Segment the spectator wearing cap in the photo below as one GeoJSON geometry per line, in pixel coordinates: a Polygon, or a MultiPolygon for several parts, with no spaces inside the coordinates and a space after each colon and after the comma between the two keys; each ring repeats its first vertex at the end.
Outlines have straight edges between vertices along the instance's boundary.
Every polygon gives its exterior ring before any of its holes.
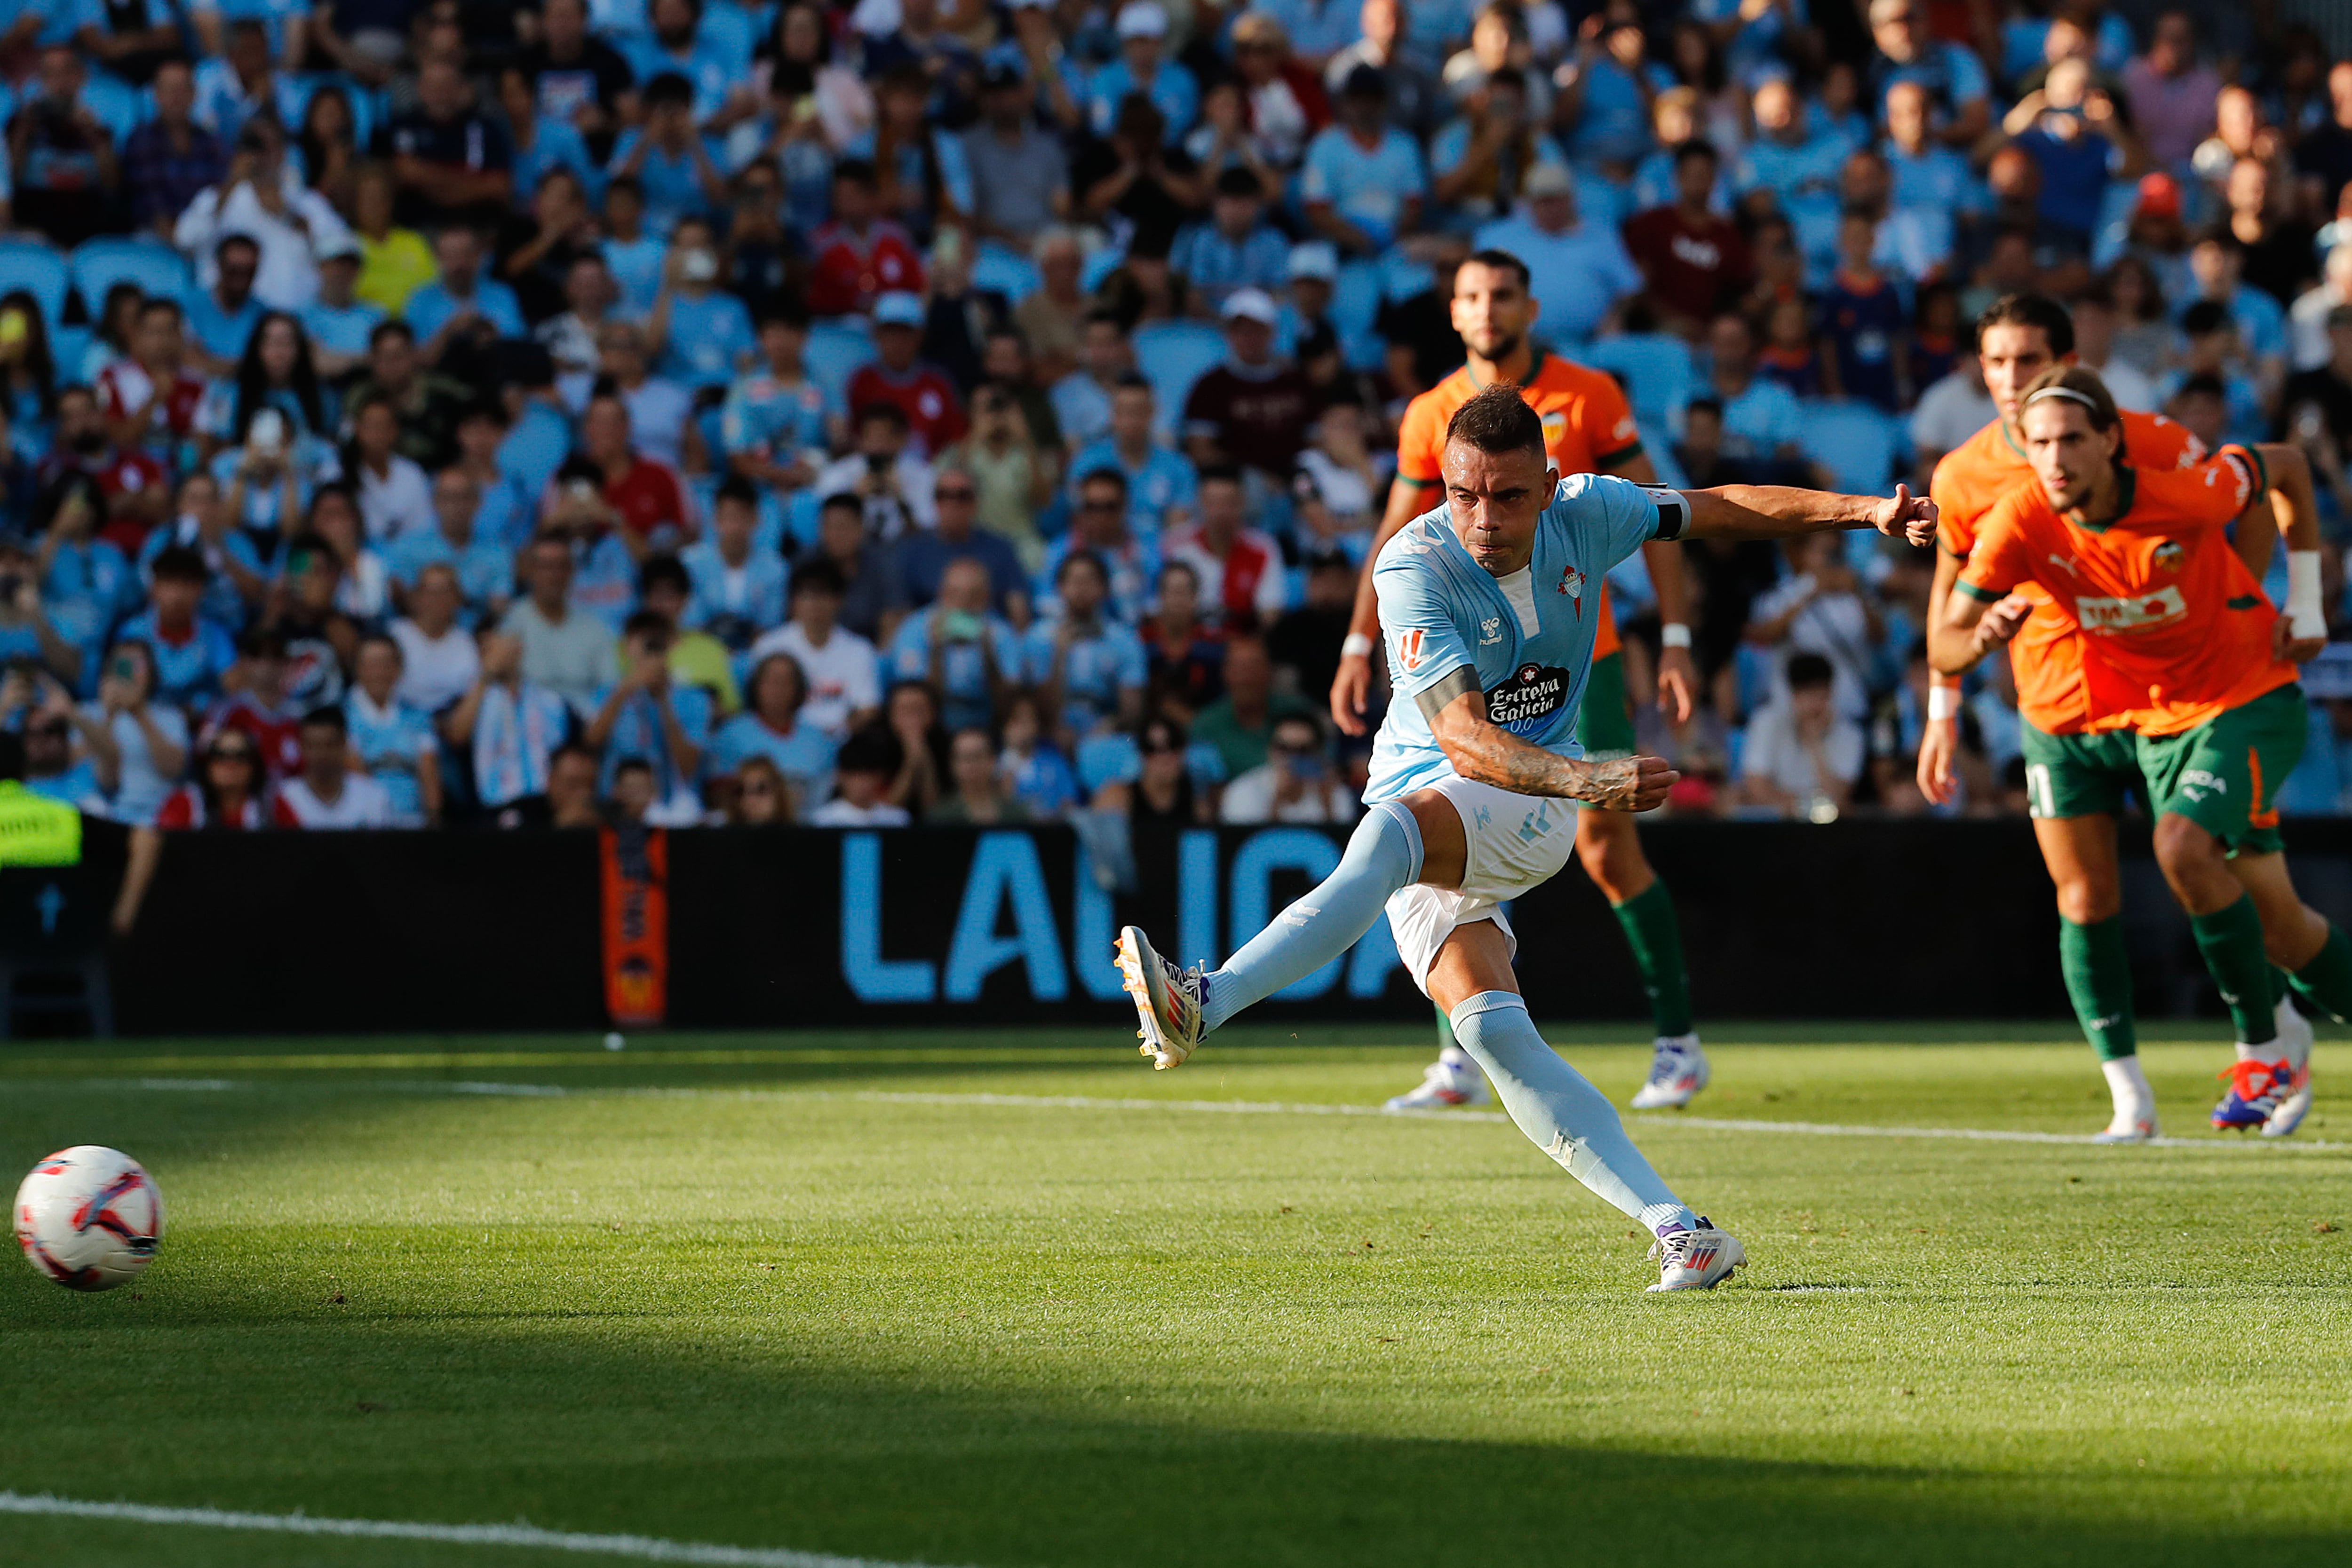
{"type": "Polygon", "coordinates": [[[1131,373],[1120,379],[1112,394],[1110,429],[1104,437],[1081,448],[1070,462],[1072,502],[1081,501],[1085,478],[1108,469],[1116,471],[1123,480],[1128,522],[1139,536],[1150,539],[1189,520],[1197,498],[1198,477],[1195,464],[1158,439],[1155,393],[1148,379],[1131,373]]]}
{"type": "Polygon", "coordinates": [[[1340,97],[1345,83],[1358,67],[1370,67],[1381,71],[1387,89],[1386,115],[1391,124],[1419,140],[1434,129],[1445,100],[1428,61],[1408,34],[1405,0],[1361,0],[1357,37],[1343,43],[1323,66],[1323,79],[1328,96],[1340,97]]]}
{"type": "Polygon", "coordinates": [[[1318,132],[1307,148],[1300,180],[1301,195],[1310,225],[1349,256],[1373,256],[1385,250],[1400,235],[1416,229],[1428,180],[1419,148],[1411,136],[1387,122],[1387,80],[1377,66],[1362,65],[1351,71],[1341,87],[1337,122],[1318,132]]]}
{"type": "Polygon", "coordinates": [[[1593,335],[1624,298],[1641,291],[1644,281],[1613,225],[1579,216],[1573,181],[1564,167],[1541,163],[1527,176],[1518,214],[1479,230],[1474,242],[1478,250],[1502,249],[1522,259],[1533,277],[1532,293],[1540,307],[1537,333],[1554,344],[1580,343],[1593,335]]]}
{"type": "Polygon", "coordinates": [[[361,272],[362,254],[358,241],[347,232],[321,246],[318,255],[318,293],[297,315],[310,341],[316,369],[322,379],[337,380],[363,365],[368,358],[370,334],[385,318],[381,308],[356,298],[356,286],[361,272]]]}
{"type": "Polygon", "coordinates": [[[1115,26],[1120,55],[1097,70],[1086,84],[1089,124],[1097,139],[1110,136],[1128,97],[1140,94],[1160,112],[1161,135],[1167,142],[1177,142],[1190,130],[1200,110],[1200,88],[1191,70],[1179,62],[1161,57],[1169,27],[1167,14],[1155,0],[1128,0],[1118,11],[1115,26]]]}
{"type": "Polygon", "coordinates": [[[1066,219],[1070,211],[1067,157],[1060,139],[1038,124],[1034,110],[1034,93],[1026,73],[1020,66],[1001,60],[990,66],[982,83],[982,121],[961,133],[961,146],[971,183],[971,220],[976,235],[1027,252],[1048,226],[1066,219]]]}
{"type": "Polygon", "coordinates": [[[940,455],[961,437],[969,424],[956,387],[940,369],[919,360],[926,314],[920,298],[911,292],[893,291],[876,299],[872,314],[877,359],[859,368],[847,383],[846,399],[852,408],[863,410],[879,402],[894,406],[905,414],[909,432],[924,455],[940,455]]]}
{"type": "Polygon", "coordinates": [[[1982,64],[1969,47],[1933,36],[1928,26],[1928,0],[1871,0],[1866,16],[1875,50],[1868,73],[1873,99],[1883,104],[1887,90],[1899,80],[1917,81],[1927,90],[1936,139],[1963,152],[1974,146],[1990,127],[1990,85],[1982,64]]]}
{"type": "Polygon", "coordinates": [[[2213,126],[2217,97],[2222,85],[2219,77],[2198,58],[2194,23],[2187,11],[2168,10],[2157,16],[2147,52],[2125,65],[2121,76],[2134,121],[2158,165],[2169,169],[2180,169],[2213,126]]]}
{"type": "Polygon", "coordinates": [[[1712,144],[1694,138],[1675,152],[1675,202],[1641,213],[1625,222],[1623,236],[1627,251],[1645,277],[1645,298],[1665,326],[1694,340],[1720,310],[1736,308],[1753,282],[1754,266],[1738,227],[1715,211],[1710,204],[1719,162],[1712,144]]]}
{"type": "Polygon", "coordinates": [[[1191,224],[1180,233],[1170,256],[1170,267],[1186,278],[1195,298],[1213,309],[1237,288],[1251,287],[1272,293],[1282,286],[1289,245],[1281,232],[1264,221],[1265,192],[1256,174],[1245,166],[1228,166],[1215,177],[1210,222],[1191,224]]]}
{"type": "Polygon", "coordinates": [[[457,61],[437,57],[426,59],[418,69],[418,106],[393,119],[377,132],[376,154],[391,161],[404,222],[430,224],[467,221],[488,224],[502,219],[512,198],[511,146],[501,126],[475,105],[474,90],[457,61]]]}
{"type": "Polygon", "coordinates": [[[167,59],[158,67],[152,84],[154,116],[131,132],[125,141],[122,155],[122,185],[128,216],[134,226],[169,240],[178,218],[202,191],[223,182],[228,168],[227,150],[220,138],[193,119],[195,98],[193,68],[185,60],[167,59]]]}
{"type": "Polygon", "coordinates": [[[1319,354],[1339,354],[1338,332],[1329,317],[1335,300],[1340,263],[1337,247],[1328,240],[1313,239],[1291,246],[1286,262],[1286,295],[1278,310],[1277,341],[1289,343],[1292,357],[1305,368],[1319,354]]]}
{"type": "Polygon", "coordinates": [[[912,241],[903,228],[881,215],[881,198],[875,170],[868,162],[845,159],[835,167],[833,219],[816,229],[808,241],[810,269],[804,294],[811,312],[820,317],[868,313],[885,292],[920,293],[925,284],[924,270],[912,241]]]}
{"type": "Polygon", "coordinates": [[[1273,350],[1278,316],[1275,302],[1261,290],[1241,289],[1229,296],[1222,309],[1229,356],[1194,383],[1182,413],[1186,444],[1196,465],[1232,463],[1255,469],[1277,485],[1286,486],[1316,409],[1312,388],[1296,366],[1275,356],[1273,350]]]}

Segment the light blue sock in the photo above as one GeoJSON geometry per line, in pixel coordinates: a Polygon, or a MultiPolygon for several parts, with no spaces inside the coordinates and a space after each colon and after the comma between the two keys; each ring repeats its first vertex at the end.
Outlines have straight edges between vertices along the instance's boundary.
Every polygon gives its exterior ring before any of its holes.
{"type": "Polygon", "coordinates": [[[1520,996],[1506,991],[1485,991],[1464,999],[1451,1010],[1451,1021],[1456,1039],[1486,1071],[1512,1118],[1521,1131],[1598,1197],[1661,1235],[1696,1227],[1696,1221],[1626,1135],[1614,1106],[1539,1038],[1520,996]]]}
{"type": "Polygon", "coordinates": [[[1371,807],[1357,826],[1339,867],[1323,883],[1290,906],[1218,969],[1209,973],[1203,1009],[1204,1030],[1214,1030],[1244,1009],[1310,974],[1342,955],[1373,925],[1390,895],[1419,880],[1423,851],[1417,821],[1403,802],[1391,800],[1371,807]]]}

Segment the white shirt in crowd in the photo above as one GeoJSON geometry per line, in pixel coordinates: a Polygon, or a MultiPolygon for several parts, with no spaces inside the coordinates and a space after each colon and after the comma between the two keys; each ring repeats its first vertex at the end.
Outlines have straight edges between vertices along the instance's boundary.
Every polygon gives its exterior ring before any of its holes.
{"type": "Polygon", "coordinates": [[[1236,777],[1226,786],[1220,806],[1220,818],[1228,824],[1249,825],[1273,822],[1343,824],[1353,821],[1358,813],[1358,802],[1350,790],[1328,777],[1319,787],[1310,784],[1297,800],[1284,804],[1277,801],[1280,776],[1278,765],[1270,761],[1236,777]]]}
{"type": "Polygon", "coordinates": [[[392,622],[389,631],[404,653],[404,671],[395,691],[399,700],[430,715],[457,700],[469,689],[479,672],[478,646],[472,633],[455,623],[438,638],[430,637],[413,621],[404,617],[392,622]]]}
{"type": "Polygon", "coordinates": [[[798,716],[837,740],[846,736],[852,713],[879,706],[880,695],[877,650],[869,641],[843,628],[835,627],[821,648],[814,644],[796,621],[765,632],[751,647],[748,668],[755,669],[762,659],[781,652],[796,659],[806,679],[809,695],[798,716]]]}
{"type": "Polygon", "coordinates": [[[217,279],[216,246],[227,235],[242,235],[256,240],[260,255],[252,295],[267,308],[297,312],[314,303],[318,293],[317,256],[325,248],[350,241],[350,231],[331,203],[306,186],[291,164],[281,166],[281,213],[273,214],[262,205],[249,179],[225,192],[217,185],[200,192],[177,219],[173,243],[194,261],[199,287],[212,289],[217,279]]]}
{"type": "Polygon", "coordinates": [[[359,488],[359,504],[368,540],[382,544],[412,530],[431,531],[437,528],[430,483],[420,466],[412,460],[394,452],[384,475],[379,477],[363,460],[355,465],[359,488]]]}
{"type": "Polygon", "coordinates": [[[2128,362],[2111,357],[2105,364],[2094,365],[2085,361],[2078,361],[2084,368],[2092,370],[2100,376],[2119,409],[2143,413],[2153,413],[2158,410],[2160,401],[2155,385],[2146,374],[2128,362]]]}
{"type": "MultiPolygon", "coordinates": [[[[936,469],[909,447],[899,454],[893,465],[898,497],[868,497],[865,503],[868,533],[885,539],[895,539],[908,524],[927,529],[937,526],[935,494],[936,469]]],[[[812,488],[818,497],[857,492],[870,469],[866,455],[853,452],[821,469],[812,488]]]]}
{"type": "Polygon", "coordinates": [[[1799,573],[1783,580],[1755,601],[1750,611],[1751,622],[1769,622],[1802,603],[1778,649],[1770,701],[1777,704],[1787,698],[1786,664],[1790,654],[1811,653],[1826,658],[1833,669],[1833,704],[1840,714],[1858,719],[1869,710],[1867,680],[1874,654],[1864,602],[1859,594],[1845,592],[1817,593],[1812,573],[1799,573]]]}
{"type": "Polygon", "coordinates": [[[1865,741],[1861,726],[1843,716],[1834,716],[1819,749],[1829,776],[1823,778],[1811,752],[1799,737],[1793,708],[1786,702],[1775,701],[1759,709],[1748,724],[1740,769],[1742,779],[1765,778],[1801,802],[1827,793],[1832,784],[1850,784],[1858,779],[1864,759],[1865,741]]]}
{"type": "Polygon", "coordinates": [[[296,775],[279,786],[279,795],[304,829],[356,829],[396,826],[391,795],[378,780],[356,769],[346,771],[338,798],[331,803],[320,800],[304,778],[296,775]]]}
{"type": "Polygon", "coordinates": [[[815,809],[806,820],[813,825],[844,827],[900,827],[908,825],[910,819],[905,809],[884,801],[861,809],[846,800],[836,798],[815,809]]]}
{"type": "Polygon", "coordinates": [[[1996,404],[1967,367],[1951,372],[1925,390],[1912,413],[1909,429],[1916,446],[1942,454],[1956,449],[1998,416],[1996,404]]]}

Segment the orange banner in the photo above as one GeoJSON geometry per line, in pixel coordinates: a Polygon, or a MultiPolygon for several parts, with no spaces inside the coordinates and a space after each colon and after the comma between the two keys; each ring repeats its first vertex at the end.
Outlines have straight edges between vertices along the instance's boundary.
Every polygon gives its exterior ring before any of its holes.
{"type": "Polygon", "coordinates": [[[603,917],[603,949],[606,1004],[611,1021],[617,1026],[659,1025],[666,1017],[668,960],[667,839],[665,830],[635,828],[624,831],[599,829],[603,917]]]}

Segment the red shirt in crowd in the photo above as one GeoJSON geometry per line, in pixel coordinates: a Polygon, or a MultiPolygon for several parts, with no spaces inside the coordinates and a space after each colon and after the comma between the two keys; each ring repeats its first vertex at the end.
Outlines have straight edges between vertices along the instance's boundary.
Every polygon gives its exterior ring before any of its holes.
{"type": "MultiPolygon", "coordinates": [[[[176,788],[159,809],[153,825],[165,831],[199,829],[213,825],[201,790],[192,783],[176,788]]],[[[272,815],[260,797],[248,797],[236,818],[216,824],[228,829],[256,830],[271,822],[272,815]]]]}
{"type": "Polygon", "coordinates": [[[877,362],[861,367],[852,377],[846,388],[846,403],[853,413],[876,403],[894,404],[906,414],[911,433],[928,455],[937,455],[964,434],[969,425],[953,383],[936,367],[919,362],[900,376],[877,362]]]}
{"type": "Polygon", "coordinates": [[[221,700],[208,714],[199,737],[199,753],[214,735],[224,729],[233,729],[251,738],[271,780],[291,777],[300,768],[299,713],[274,713],[261,706],[249,694],[239,693],[221,700]]]}
{"type": "Polygon", "coordinates": [[[1748,246],[1734,224],[1711,214],[1703,222],[1693,224],[1676,204],[1645,210],[1626,222],[1622,232],[1628,252],[1645,276],[1651,298],[1683,317],[1706,321],[1745,292],[1754,275],[1748,246]]]}
{"type": "Polygon", "coordinates": [[[1193,524],[1170,531],[1162,540],[1163,560],[1190,564],[1199,580],[1201,613],[1230,628],[1268,624],[1282,612],[1286,589],[1279,547],[1269,536],[1252,528],[1236,529],[1222,557],[1215,553],[1202,526],[1193,524]]]}
{"type": "Polygon", "coordinates": [[[835,316],[867,311],[880,294],[894,291],[921,292],[925,272],[912,240],[901,227],[886,220],[877,220],[860,235],[836,221],[819,225],[810,239],[812,264],[805,289],[806,307],[814,316],[835,316]]]}
{"type": "Polygon", "coordinates": [[[191,434],[206,392],[206,380],[188,367],[178,368],[171,381],[161,384],[135,361],[126,358],[116,361],[100,371],[97,384],[106,419],[114,425],[139,418],[142,439],[152,442],[176,441],[191,434]]]}
{"type": "Polygon", "coordinates": [[[642,538],[649,538],[665,524],[682,532],[686,528],[688,515],[684,488],[674,470],[657,460],[637,455],[630,467],[617,478],[607,480],[603,492],[605,500],[619,511],[626,526],[642,538]]]}

